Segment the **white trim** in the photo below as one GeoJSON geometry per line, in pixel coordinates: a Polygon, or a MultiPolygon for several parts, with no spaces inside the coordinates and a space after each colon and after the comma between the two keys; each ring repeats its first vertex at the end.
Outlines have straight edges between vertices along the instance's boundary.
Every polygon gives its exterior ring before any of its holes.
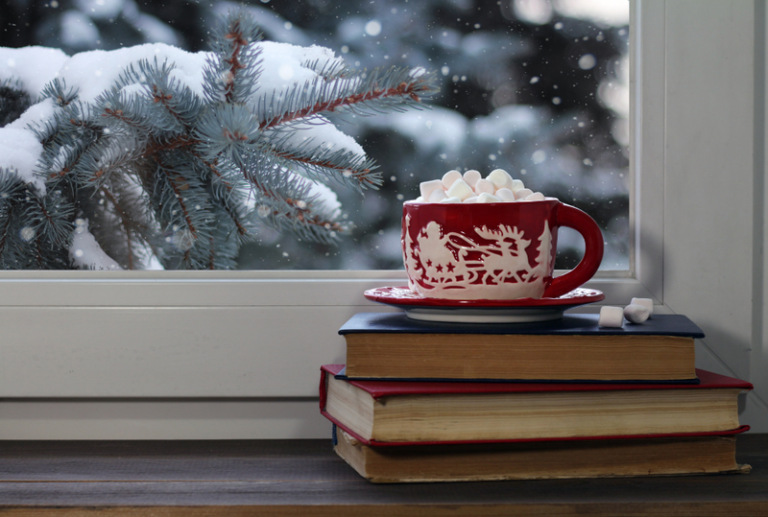
{"type": "Polygon", "coordinates": [[[632,183],[630,202],[630,218],[634,248],[631,260],[634,277],[646,292],[643,297],[653,298],[656,303],[663,303],[663,283],[664,243],[663,238],[664,216],[665,132],[665,1],[636,1],[631,4],[632,11],[630,33],[630,63],[633,70],[630,79],[632,144],[630,150],[630,164],[632,183]]]}
{"type": "Polygon", "coordinates": [[[331,424],[319,414],[317,402],[291,399],[259,400],[228,399],[224,400],[109,400],[6,401],[2,403],[1,415],[0,439],[11,440],[97,440],[101,439],[124,440],[259,439],[312,438],[331,438],[331,424]]]}
{"type": "Polygon", "coordinates": [[[665,260],[663,266],[664,303],[670,310],[690,316],[705,332],[706,338],[697,342],[697,366],[751,381],[756,387],[745,398],[740,420],[758,432],[768,432],[768,384],[764,380],[768,364],[762,320],[765,313],[764,215],[765,193],[764,132],[764,107],[765,94],[754,90],[765,86],[765,0],[702,3],[697,0],[677,0],[664,3],[665,76],[663,129],[664,133],[664,213],[663,238],[665,260]]]}
{"type": "MultiPolygon", "coordinates": [[[[376,271],[363,273],[356,278],[348,272],[323,272],[302,276],[270,278],[244,278],[194,279],[189,277],[152,279],[148,278],[96,280],[91,278],[74,280],[52,279],[20,279],[0,282],[0,309],[7,307],[111,307],[115,308],[158,307],[235,307],[282,306],[289,307],[366,305],[377,307],[363,297],[364,290],[387,285],[407,285],[404,273],[376,275],[376,271]]],[[[615,277],[593,279],[584,286],[602,291],[607,295],[604,304],[620,304],[633,296],[652,297],[652,293],[638,279],[615,277]]]]}

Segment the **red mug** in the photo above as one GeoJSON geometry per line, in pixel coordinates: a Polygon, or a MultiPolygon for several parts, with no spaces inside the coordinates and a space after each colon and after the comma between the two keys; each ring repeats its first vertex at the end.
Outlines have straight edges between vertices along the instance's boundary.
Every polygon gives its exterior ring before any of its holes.
{"type": "Polygon", "coordinates": [[[582,211],[551,197],[543,200],[495,203],[430,203],[409,201],[404,203],[401,238],[405,267],[411,290],[426,297],[457,300],[540,298],[553,298],[561,296],[582,285],[594,275],[602,260],[604,249],[602,234],[596,222],[582,211]],[[579,232],[585,240],[585,255],[575,269],[557,278],[553,278],[558,230],[562,226],[572,228],[579,232]]]}

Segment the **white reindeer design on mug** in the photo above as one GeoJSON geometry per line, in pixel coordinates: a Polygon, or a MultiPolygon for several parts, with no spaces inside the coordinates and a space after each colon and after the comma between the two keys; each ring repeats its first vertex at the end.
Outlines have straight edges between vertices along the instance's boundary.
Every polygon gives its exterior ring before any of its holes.
{"type": "MultiPolygon", "coordinates": [[[[417,247],[410,238],[410,233],[406,231],[405,259],[411,266],[412,271],[416,270],[421,273],[416,280],[429,291],[435,292],[446,298],[464,298],[476,286],[498,286],[503,289],[506,284],[516,284],[516,290],[522,288],[532,296],[544,290],[544,280],[551,251],[551,236],[547,221],[544,222],[544,231],[537,238],[540,242],[538,249],[539,254],[533,267],[530,263],[527,250],[533,239],[524,239],[524,233],[516,227],[500,224],[497,229],[489,229],[486,225],[473,230],[483,241],[476,241],[459,233],[453,232],[444,233],[440,224],[431,221],[417,233],[417,247]],[[528,289],[519,284],[529,284],[528,289]]],[[[406,225],[410,225],[410,219],[406,217],[406,225]]]]}

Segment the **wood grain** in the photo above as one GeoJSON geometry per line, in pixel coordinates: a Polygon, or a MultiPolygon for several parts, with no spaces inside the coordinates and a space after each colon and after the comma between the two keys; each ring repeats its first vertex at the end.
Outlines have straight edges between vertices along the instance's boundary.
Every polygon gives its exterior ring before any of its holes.
{"type": "Polygon", "coordinates": [[[618,503],[606,505],[541,504],[521,505],[474,505],[450,506],[420,505],[405,506],[397,505],[378,506],[364,505],[333,505],[317,507],[301,507],[280,505],[195,507],[184,506],[168,507],[147,506],[143,507],[57,508],[52,507],[0,509],[0,515],[11,517],[94,517],[98,516],[131,517],[285,517],[293,516],[310,517],[410,517],[443,516],[449,517],[464,516],[489,517],[582,517],[586,515],[598,517],[656,517],[660,516],[693,517],[715,516],[752,517],[765,514],[765,504],[756,503],[730,503],[710,504],[688,503],[655,503],[639,505],[618,503]]]}
{"type": "Polygon", "coordinates": [[[112,442],[0,442],[0,516],[25,517],[30,516],[73,517],[101,515],[190,517],[263,515],[268,516],[413,516],[436,515],[467,516],[528,515],[532,516],[611,515],[643,516],[664,514],[686,516],[718,515],[768,515],[768,435],[748,435],[737,438],[737,461],[753,465],[752,474],[738,475],[613,479],[595,479],[374,486],[363,479],[334,454],[329,440],[112,442]]]}

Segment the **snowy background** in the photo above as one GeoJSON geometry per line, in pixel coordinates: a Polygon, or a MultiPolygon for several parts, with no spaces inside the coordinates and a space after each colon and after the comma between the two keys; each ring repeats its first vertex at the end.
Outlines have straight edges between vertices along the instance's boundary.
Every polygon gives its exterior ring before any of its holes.
{"type": "MultiPolygon", "coordinates": [[[[416,198],[420,181],[438,178],[449,169],[476,169],[485,174],[496,168],[503,168],[528,186],[581,208],[594,217],[603,229],[607,245],[602,269],[628,269],[628,52],[628,0],[421,0],[417,1],[319,0],[286,1],[264,0],[248,3],[269,40],[300,45],[319,44],[330,48],[357,69],[394,65],[421,66],[437,72],[442,92],[432,101],[433,109],[337,122],[344,132],[353,136],[379,164],[385,180],[382,190],[370,192],[363,198],[356,193],[338,190],[345,218],[354,224],[338,247],[311,244],[264,228],[257,242],[242,248],[238,266],[245,269],[390,269],[403,267],[399,242],[402,200],[416,198]]],[[[168,43],[190,51],[205,50],[209,24],[236,5],[228,2],[167,1],[139,5],[132,0],[66,0],[36,1],[7,0],[0,3],[0,46],[15,47],[38,45],[61,48],[68,54],[96,49],[112,49],[150,42],[168,43]]],[[[581,254],[582,239],[574,232],[560,230],[558,267],[573,267],[581,254]]]]}

